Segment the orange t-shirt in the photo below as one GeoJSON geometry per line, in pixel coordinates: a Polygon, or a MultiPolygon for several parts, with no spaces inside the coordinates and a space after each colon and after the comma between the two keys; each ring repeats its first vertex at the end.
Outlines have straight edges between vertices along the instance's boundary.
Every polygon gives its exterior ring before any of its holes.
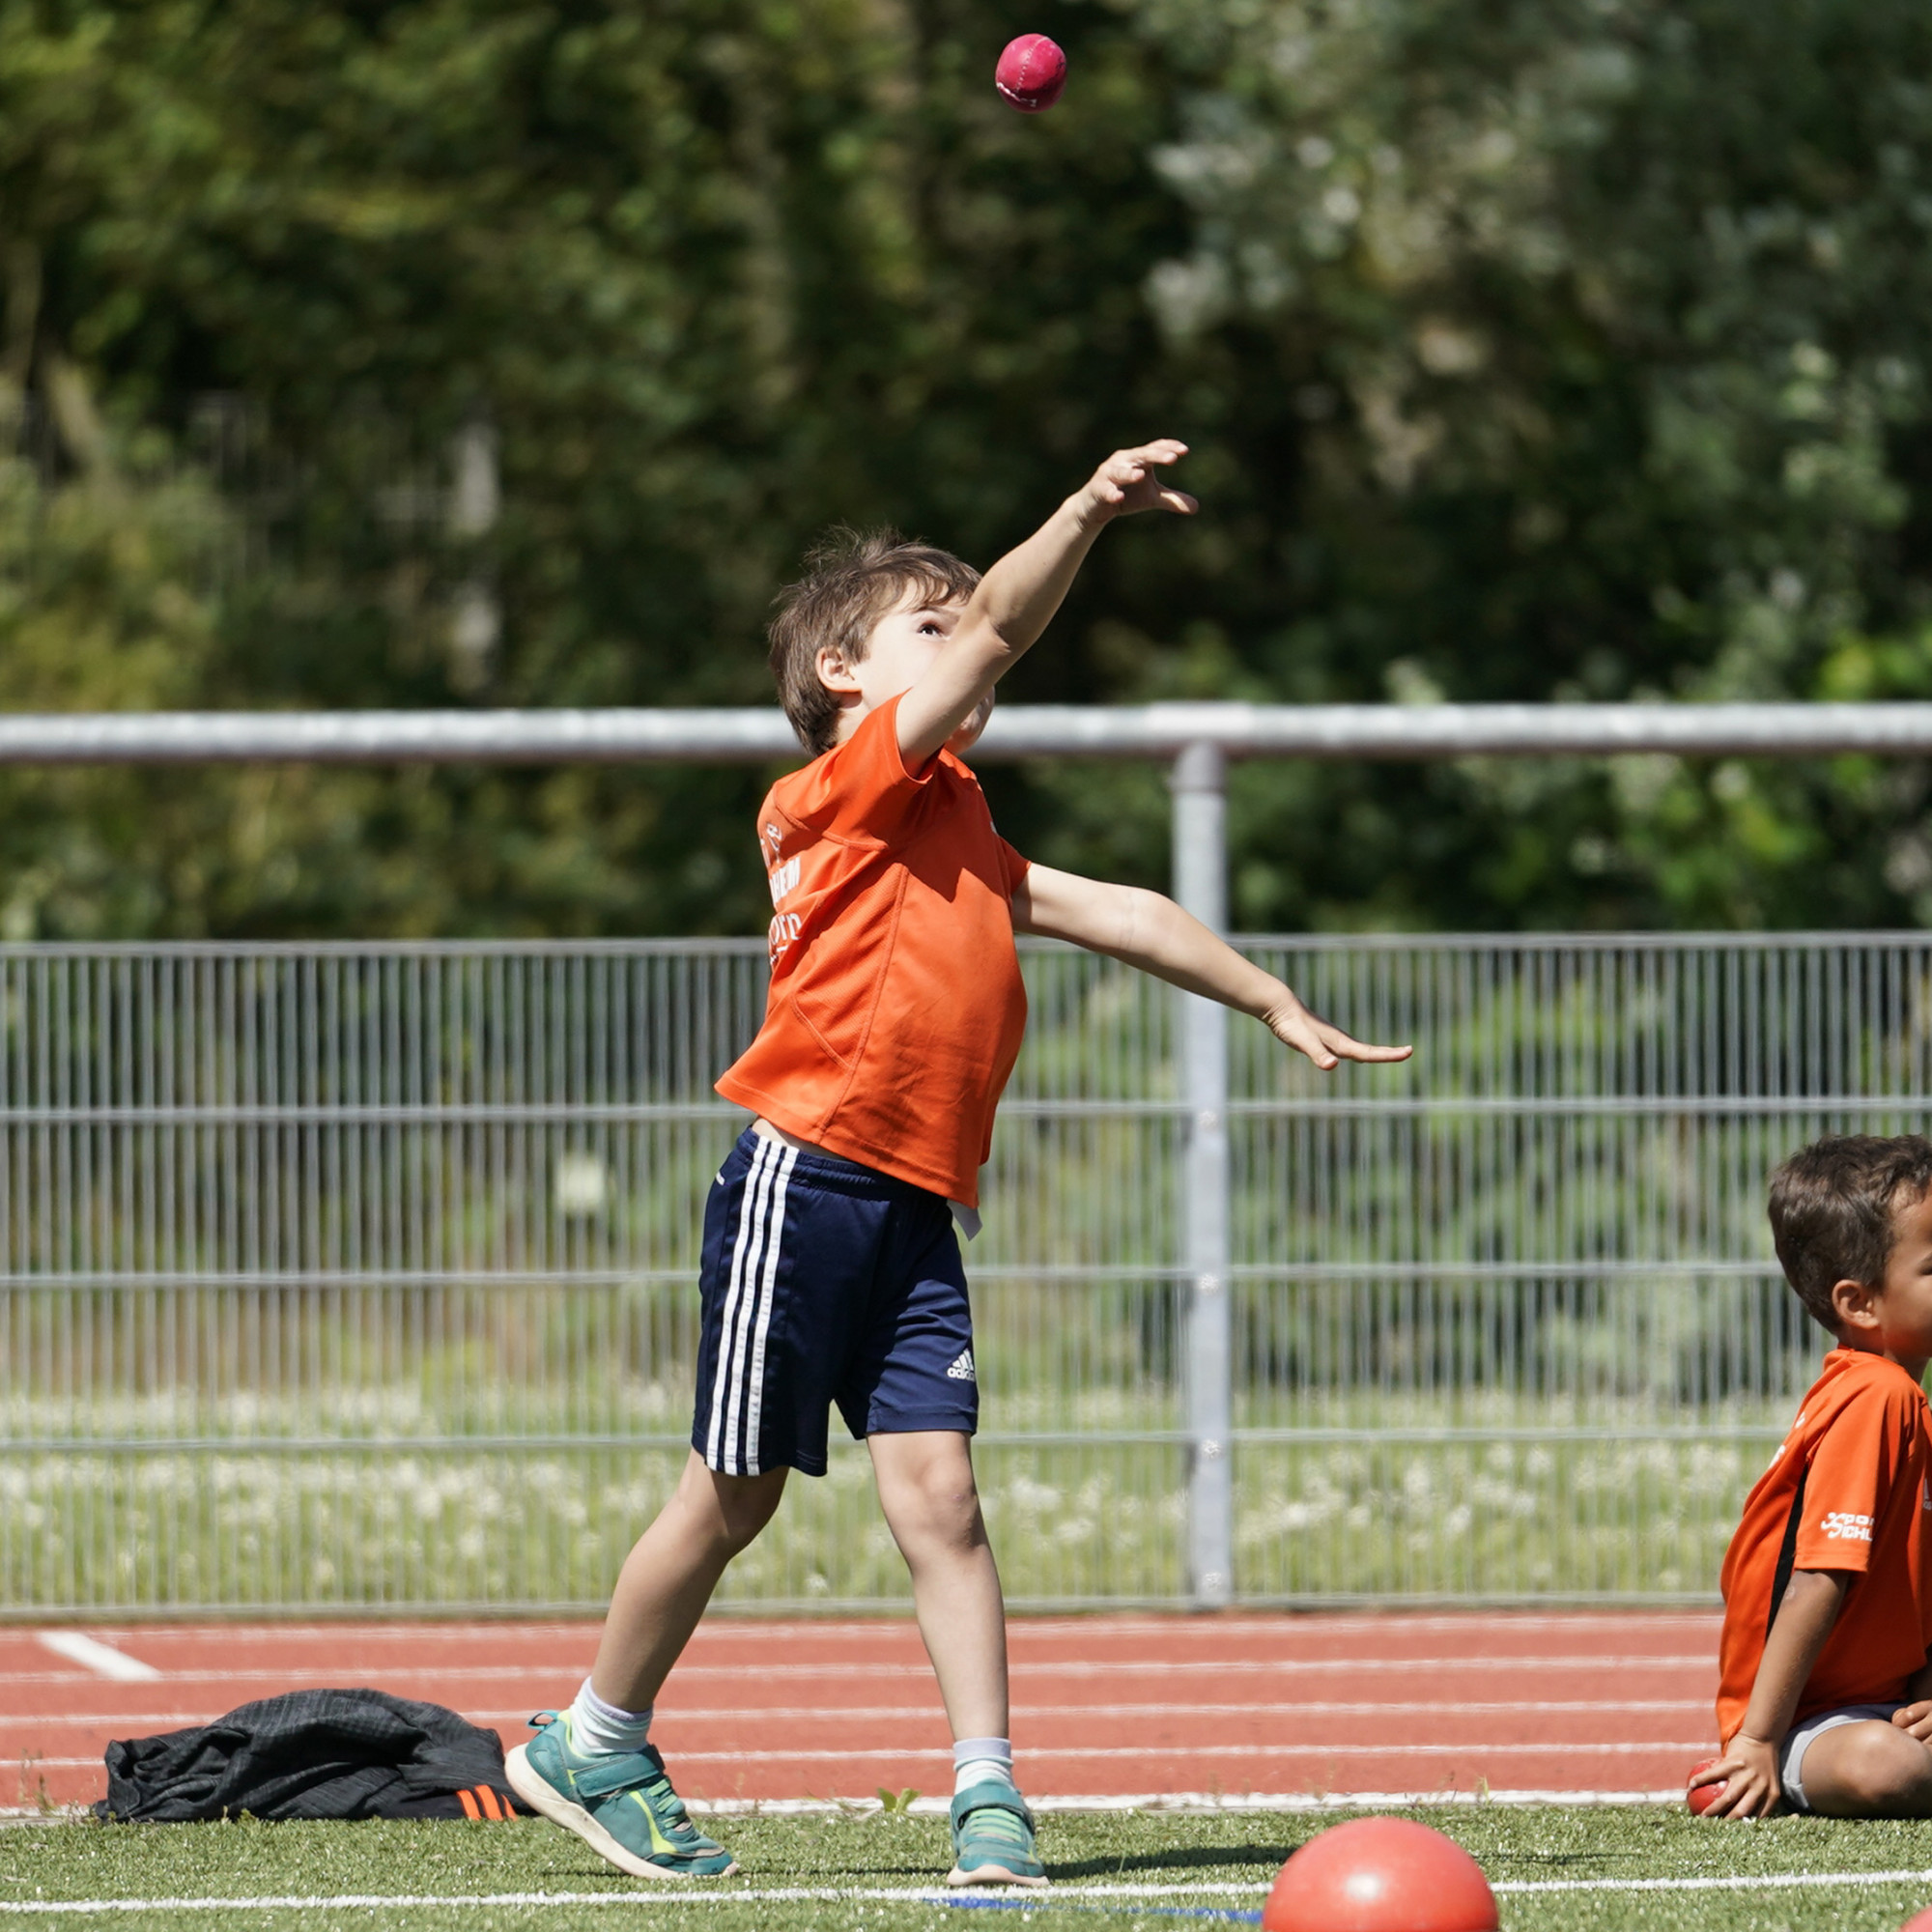
{"type": "Polygon", "coordinates": [[[1925,1393],[1904,1369],[1880,1354],[1835,1347],[1826,1356],[1821,1376],[1805,1396],[1791,1430],[1748,1496],[1722,1569],[1724,1607],[1718,1713],[1719,1739],[1725,1743],[1743,1723],[1779,1593],[1793,1569],[1858,1573],[1802,1694],[1794,1720],[1839,1706],[1902,1700],[1906,1681],[1924,1664],[1932,1642],[1932,1440],[1925,1393]]]}
{"type": "Polygon", "coordinates": [[[943,749],[916,777],[906,771],[896,740],[897,698],[866,717],[851,738],[772,787],[759,815],[759,837],[776,911],[769,937],[772,972],[765,1021],[751,1047],[717,1083],[717,1091],[800,1139],[971,1207],[978,1207],[979,1169],[988,1156],[995,1108],[1019,1050],[1027,1006],[1012,932],[1010,896],[1029,864],[996,834],[980,783],[962,762],[943,749]]]}

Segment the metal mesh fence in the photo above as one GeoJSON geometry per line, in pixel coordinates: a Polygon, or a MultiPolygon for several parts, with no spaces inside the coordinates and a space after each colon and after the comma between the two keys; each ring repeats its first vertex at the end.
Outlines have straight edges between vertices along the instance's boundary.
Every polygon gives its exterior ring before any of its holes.
{"type": "MultiPolygon", "coordinates": [[[[15,948],[0,952],[0,1596],[13,1612],[594,1607],[682,1463],[696,1350],[696,1236],[705,1189],[742,1118],[709,1091],[762,1011],[762,946],[698,941],[513,946],[15,948]]],[[[1318,1075],[1244,1020],[1232,1023],[1236,1594],[1245,1602],[1705,1597],[1741,1500],[1822,1351],[1771,1264],[1761,1207],[1767,1168],[1818,1130],[1918,1128],[1932,1089],[1932,945],[1910,936],[1838,937],[1255,940],[1249,949],[1357,1033],[1417,1041],[1411,1066],[1318,1075]]],[[[1033,1016],[986,1179],[987,1231],[970,1253],[985,1425],[978,1459],[1010,1598],[1036,1606],[1183,1601],[1188,1472],[1175,1005],[1166,989],[1091,954],[1027,948],[1033,1016]]],[[[780,1607],[901,1602],[904,1575],[873,1504],[864,1451],[838,1444],[824,1481],[796,1480],[776,1524],[727,1575],[721,1602],[780,1607]]]]}

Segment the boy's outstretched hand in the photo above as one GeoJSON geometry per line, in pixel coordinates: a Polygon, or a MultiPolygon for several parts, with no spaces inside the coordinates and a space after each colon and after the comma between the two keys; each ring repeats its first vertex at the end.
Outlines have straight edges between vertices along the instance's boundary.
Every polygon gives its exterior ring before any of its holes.
{"type": "Polygon", "coordinates": [[[1158,439],[1145,445],[1115,452],[1100,465],[1080,495],[1078,506],[1082,520],[1091,526],[1123,515],[1156,508],[1190,516],[1200,508],[1196,497],[1166,485],[1158,472],[1186,454],[1188,446],[1173,439],[1158,439]]]}
{"type": "Polygon", "coordinates": [[[1277,1038],[1305,1055],[1320,1070],[1331,1070],[1344,1059],[1364,1063],[1381,1064],[1405,1061],[1413,1054],[1411,1045],[1386,1046],[1362,1043],[1308,1009],[1291,991],[1285,1001],[1275,1003],[1262,1017],[1277,1038]]]}

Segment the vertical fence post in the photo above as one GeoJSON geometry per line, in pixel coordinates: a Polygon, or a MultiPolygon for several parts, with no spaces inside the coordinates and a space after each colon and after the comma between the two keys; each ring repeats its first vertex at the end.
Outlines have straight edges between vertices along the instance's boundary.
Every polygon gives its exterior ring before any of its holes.
{"type": "MultiPolygon", "coordinates": [[[[1186,1334],[1187,1429],[1191,1441],[1188,1525],[1189,1587],[1197,1608],[1224,1607],[1233,1595],[1232,1321],[1229,1286],[1230,1239],[1230,1164],[1227,1127],[1228,1071],[1227,1009],[1199,996],[1179,993],[1181,1098],[1186,1109],[1181,1214],[1187,1306],[1186,1334]]],[[[1226,929],[1225,758],[1218,745],[1197,742],[1185,748],[1174,765],[1173,868],[1176,899],[1216,932],[1226,929]]]]}

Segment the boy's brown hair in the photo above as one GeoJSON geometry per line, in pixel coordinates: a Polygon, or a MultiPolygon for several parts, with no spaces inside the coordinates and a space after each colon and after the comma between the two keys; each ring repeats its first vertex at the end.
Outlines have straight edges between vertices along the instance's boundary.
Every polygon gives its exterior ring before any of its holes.
{"type": "Polygon", "coordinates": [[[1895,1236],[1894,1215],[1901,1203],[1920,1201],[1932,1186],[1932,1140],[1917,1135],[1887,1137],[1851,1135],[1824,1137],[1788,1157],[1770,1179],[1769,1214],[1778,1259],[1788,1282],[1809,1314],[1834,1335],[1839,1325],[1831,1292],[1838,1280],[1853,1280],[1874,1287],[1881,1283],[1895,1236]]]}
{"type": "Polygon", "coordinates": [[[805,749],[816,756],[837,743],[838,697],[821,681],[815,662],[820,649],[836,646],[850,665],[864,661],[872,627],[911,590],[938,605],[970,597],[981,574],[952,554],[883,527],[861,531],[840,526],[806,556],[807,574],[780,593],[769,631],[769,661],[785,713],[805,749]]]}

